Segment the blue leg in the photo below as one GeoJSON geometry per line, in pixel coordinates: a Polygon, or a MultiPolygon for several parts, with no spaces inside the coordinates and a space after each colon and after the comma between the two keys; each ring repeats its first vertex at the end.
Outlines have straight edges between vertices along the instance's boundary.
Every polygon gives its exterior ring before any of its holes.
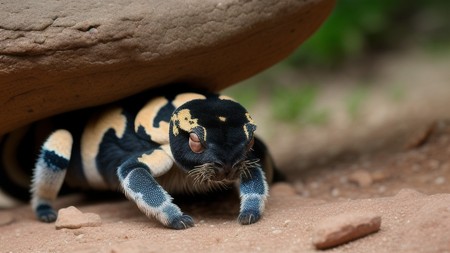
{"type": "Polygon", "coordinates": [[[264,210],[265,201],[268,195],[268,186],[263,172],[260,166],[256,166],[252,168],[251,167],[249,175],[243,175],[241,179],[240,188],[241,203],[240,208],[240,213],[238,219],[239,223],[245,225],[251,224],[257,222],[260,218],[264,210]]]}
{"type": "Polygon", "coordinates": [[[63,183],[70,158],[72,146],[72,136],[67,130],[58,130],[51,134],[41,148],[41,153],[36,163],[33,174],[31,206],[38,219],[45,222],[52,222],[56,220],[57,214],[53,208],[52,203],[56,198],[63,183]]]}
{"type": "Polygon", "coordinates": [[[149,166],[137,159],[130,159],[121,166],[119,168],[117,173],[122,187],[126,196],[137,204],[138,208],[149,217],[154,217],[164,225],[174,229],[185,229],[194,226],[194,220],[189,216],[183,214],[178,206],[172,203],[172,198],[156,181],[153,177],[150,171],[153,171],[148,167],[152,164],[159,164],[148,161],[149,166]]]}

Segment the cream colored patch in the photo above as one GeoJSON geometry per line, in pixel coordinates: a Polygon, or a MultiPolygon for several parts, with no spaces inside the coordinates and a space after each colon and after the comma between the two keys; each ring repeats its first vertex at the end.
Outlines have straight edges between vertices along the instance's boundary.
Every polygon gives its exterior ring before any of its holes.
{"type": "Polygon", "coordinates": [[[10,178],[13,181],[23,187],[28,188],[30,183],[29,179],[29,175],[26,174],[23,169],[21,169],[19,163],[18,165],[18,160],[20,156],[16,153],[21,140],[23,139],[28,130],[28,126],[14,131],[5,138],[5,142],[3,148],[2,159],[4,164],[4,168],[3,168],[10,178]]]}
{"type": "Polygon", "coordinates": [[[178,136],[179,132],[179,128],[176,123],[177,119],[178,119],[178,115],[177,114],[173,114],[171,117],[171,121],[173,125],[172,126],[172,131],[174,135],[174,136],[178,136]]]}
{"type": "Polygon", "coordinates": [[[245,115],[249,123],[254,124],[252,125],[256,125],[254,121],[248,112],[245,114],[245,115]]]}
{"type": "Polygon", "coordinates": [[[161,144],[165,144],[169,142],[169,122],[159,121],[159,127],[153,127],[153,121],[155,117],[156,117],[158,113],[168,102],[168,100],[162,97],[159,97],[152,100],[145,105],[139,112],[136,117],[135,122],[135,132],[139,131],[138,130],[139,126],[143,126],[146,133],[150,136],[151,140],[157,143],[161,144]]]}
{"type": "Polygon", "coordinates": [[[243,129],[247,139],[249,139],[250,138],[249,133],[246,126],[248,124],[244,124],[243,129]]]}
{"type": "Polygon", "coordinates": [[[177,95],[173,101],[172,102],[176,109],[185,103],[188,102],[192,100],[201,99],[205,99],[207,98],[203,95],[196,93],[182,93],[178,95],[177,95]]]}
{"type": "Polygon", "coordinates": [[[68,160],[70,160],[72,148],[73,140],[72,135],[67,130],[61,129],[52,133],[46,141],[43,146],[45,150],[53,151],[60,156],[65,158],[68,160]]]}
{"type": "Polygon", "coordinates": [[[248,123],[244,124],[243,129],[245,134],[248,140],[250,137],[250,133],[248,131],[246,126],[248,125],[246,124],[251,124],[256,126],[256,125],[248,112],[245,115],[248,121],[248,123]]]}
{"type": "Polygon", "coordinates": [[[184,110],[180,110],[177,115],[178,115],[179,125],[182,130],[189,132],[194,128],[199,126],[198,121],[198,119],[192,117],[192,116],[189,109],[182,109],[184,110]]]}
{"type": "Polygon", "coordinates": [[[173,165],[173,161],[172,159],[165,151],[161,150],[154,150],[152,153],[148,154],[143,154],[140,158],[139,156],[138,161],[143,163],[147,165],[149,168],[151,172],[154,177],[158,177],[164,174],[171,169],[173,165]]]}
{"type": "Polygon", "coordinates": [[[160,146],[161,149],[166,152],[168,156],[172,159],[173,162],[174,160],[173,155],[169,144],[164,145],[160,146]]]}
{"type": "Polygon", "coordinates": [[[228,96],[224,95],[221,95],[220,94],[219,99],[224,100],[229,100],[234,102],[236,101],[232,98],[228,96]]]}
{"type": "Polygon", "coordinates": [[[37,201],[40,199],[51,200],[55,200],[62,185],[67,171],[65,170],[56,171],[52,171],[47,169],[47,164],[43,160],[39,160],[35,168],[34,177],[32,183],[32,198],[36,200],[33,201],[37,201]]]}
{"type": "Polygon", "coordinates": [[[221,122],[226,122],[227,118],[222,116],[220,116],[218,117],[221,122]]]}
{"type": "Polygon", "coordinates": [[[173,114],[171,119],[173,122],[173,133],[176,137],[179,133],[179,128],[187,132],[191,132],[194,128],[198,127],[202,127],[204,131],[204,138],[203,138],[206,142],[206,129],[198,124],[198,119],[192,117],[192,116],[189,109],[183,109],[177,112],[178,113],[173,114]],[[175,123],[176,122],[180,123],[178,127],[175,123]]]}
{"type": "Polygon", "coordinates": [[[122,139],[126,126],[126,117],[120,113],[123,111],[119,108],[115,108],[105,112],[98,117],[92,118],[86,127],[81,138],[81,153],[85,175],[89,183],[93,186],[101,188],[108,188],[101,175],[100,174],[96,165],[96,156],[98,155],[99,147],[105,133],[110,129],[114,129],[117,137],[122,139]]]}

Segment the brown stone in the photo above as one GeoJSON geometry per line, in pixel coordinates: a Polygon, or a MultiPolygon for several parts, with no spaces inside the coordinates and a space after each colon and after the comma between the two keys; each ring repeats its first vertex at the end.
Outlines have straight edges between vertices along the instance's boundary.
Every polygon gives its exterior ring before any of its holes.
{"type": "Polygon", "coordinates": [[[74,206],[69,207],[60,209],[58,212],[58,217],[55,223],[56,229],[68,228],[69,229],[77,229],[83,227],[93,227],[100,226],[102,222],[100,216],[94,213],[83,213],[74,206]]]}
{"type": "Polygon", "coordinates": [[[74,1],[19,1],[10,0],[2,2],[0,25],[0,93],[0,119],[0,134],[41,118],[75,109],[107,103],[140,92],[149,88],[176,82],[192,83],[207,89],[217,91],[260,72],[286,57],[319,27],[332,10],[335,0],[297,0],[240,1],[232,0],[212,1],[196,0],[192,1],[120,0],[93,2],[88,0],[74,1]]]}
{"type": "Polygon", "coordinates": [[[368,213],[345,213],[340,215],[327,218],[320,223],[315,229],[313,237],[313,243],[316,248],[321,249],[325,249],[337,246],[367,235],[377,231],[380,229],[381,222],[381,218],[379,215],[368,213]]]}

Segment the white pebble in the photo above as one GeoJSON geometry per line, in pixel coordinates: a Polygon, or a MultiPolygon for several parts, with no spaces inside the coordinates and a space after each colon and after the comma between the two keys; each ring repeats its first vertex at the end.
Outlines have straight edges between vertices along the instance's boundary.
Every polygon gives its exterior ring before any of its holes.
{"type": "Polygon", "coordinates": [[[436,178],[434,181],[435,184],[440,185],[444,184],[446,180],[444,177],[440,176],[441,177],[436,178]]]}
{"type": "Polygon", "coordinates": [[[278,234],[282,233],[282,230],[276,229],[278,230],[273,230],[272,233],[274,234],[278,234]]]}
{"type": "Polygon", "coordinates": [[[340,196],[340,190],[337,188],[333,188],[331,191],[331,196],[336,197],[340,196]]]}

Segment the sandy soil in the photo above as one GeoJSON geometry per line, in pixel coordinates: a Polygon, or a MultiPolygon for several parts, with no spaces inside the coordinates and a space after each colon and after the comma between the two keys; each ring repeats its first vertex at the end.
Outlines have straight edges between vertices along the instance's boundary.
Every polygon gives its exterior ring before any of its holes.
{"type": "MultiPolygon", "coordinates": [[[[327,251],[338,252],[450,252],[450,123],[447,119],[450,93],[447,87],[449,80],[448,61],[435,67],[435,60],[421,59],[422,75],[431,76],[439,89],[423,89],[415,71],[407,77],[418,81],[416,86],[410,86],[408,98],[393,112],[391,104],[379,103],[376,112],[371,111],[380,100],[373,98],[363,114],[369,116],[356,122],[337,119],[332,126],[303,128],[301,132],[293,131],[287,132],[290,128],[280,127],[290,137],[284,139],[268,134],[266,138],[282,171],[287,175],[288,182],[276,184],[272,186],[265,214],[260,222],[247,226],[240,226],[236,221],[238,210],[238,200],[235,195],[221,196],[214,200],[180,201],[180,205],[185,212],[193,216],[197,226],[183,231],[177,231],[164,228],[156,222],[148,219],[131,203],[123,199],[100,198],[90,199],[80,195],[64,197],[56,203],[59,208],[74,205],[84,212],[98,213],[102,219],[102,226],[55,230],[55,224],[44,224],[35,220],[28,206],[22,206],[12,210],[0,210],[0,221],[9,217],[13,220],[0,226],[0,252],[190,252],[317,252],[312,243],[313,230],[323,219],[348,212],[375,213],[381,216],[381,228],[378,232],[327,251]],[[433,71],[437,71],[442,74],[437,77],[433,71]],[[419,103],[418,97],[426,100],[419,103]]],[[[398,75],[411,59],[403,58],[401,63],[394,61],[380,69],[382,80],[390,70],[398,75]]]]}
{"type": "Polygon", "coordinates": [[[351,211],[364,212],[376,212],[382,216],[381,230],[376,233],[328,251],[333,252],[449,252],[450,248],[449,234],[450,228],[450,194],[425,195],[412,190],[402,190],[393,197],[327,202],[302,197],[281,192],[272,193],[265,216],[259,223],[249,226],[240,226],[235,221],[236,209],[227,209],[221,203],[209,204],[205,206],[187,208],[197,221],[196,227],[182,231],[176,231],[163,228],[154,222],[145,218],[128,202],[102,203],[79,206],[82,211],[100,213],[104,223],[99,227],[85,228],[70,230],[66,229],[56,230],[54,225],[38,223],[30,215],[28,208],[21,208],[14,211],[15,222],[1,228],[0,233],[1,252],[8,252],[259,252],[316,252],[311,242],[312,231],[317,223],[324,218],[351,211]]]}

